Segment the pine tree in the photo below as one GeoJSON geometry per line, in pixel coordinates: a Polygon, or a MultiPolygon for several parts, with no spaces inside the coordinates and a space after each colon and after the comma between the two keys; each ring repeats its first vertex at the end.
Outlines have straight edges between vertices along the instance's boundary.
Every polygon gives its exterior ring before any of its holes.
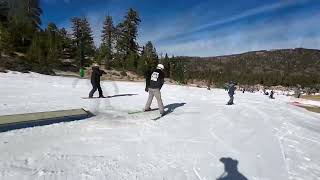
{"type": "Polygon", "coordinates": [[[9,12],[9,18],[13,19],[14,20],[20,24],[23,24],[27,26],[31,26],[32,30],[35,31],[40,30],[41,22],[41,21],[40,17],[42,13],[42,8],[41,10],[39,0],[10,0],[9,3],[9,7],[11,7],[10,11],[9,12]]]}
{"type": "Polygon", "coordinates": [[[62,49],[62,55],[61,59],[71,61],[74,57],[73,49],[72,38],[70,34],[68,34],[68,32],[63,28],[59,31],[61,43],[62,49]]]}
{"type": "Polygon", "coordinates": [[[128,45],[128,51],[132,51],[133,53],[137,53],[139,47],[137,42],[136,41],[138,34],[138,26],[141,21],[139,17],[138,12],[130,8],[127,14],[123,23],[124,25],[124,32],[123,32],[128,45]]]}
{"type": "Polygon", "coordinates": [[[163,58],[163,63],[165,67],[165,73],[166,77],[170,77],[170,70],[171,72],[170,67],[171,69],[170,60],[168,56],[166,52],[164,59],[163,58]]]}
{"type": "Polygon", "coordinates": [[[12,54],[14,51],[14,44],[11,34],[8,30],[8,29],[3,26],[5,25],[0,24],[0,58],[2,54],[3,53],[8,54],[12,54]]]}
{"type": "Polygon", "coordinates": [[[105,65],[106,69],[109,69],[110,67],[110,62],[113,57],[113,49],[115,37],[115,29],[113,25],[113,21],[111,16],[106,16],[102,32],[102,43],[100,49],[100,55],[105,61],[105,65]]]}
{"type": "Polygon", "coordinates": [[[115,56],[116,63],[114,64],[118,67],[120,67],[123,69],[127,68],[126,67],[125,61],[127,53],[128,48],[128,44],[126,42],[125,37],[123,32],[125,31],[123,23],[119,23],[116,27],[115,36],[116,43],[115,48],[116,51],[115,56]]]}
{"type": "Polygon", "coordinates": [[[133,68],[137,69],[137,59],[139,50],[139,46],[137,42],[136,41],[138,34],[138,26],[141,21],[137,12],[131,8],[130,8],[125,17],[125,20],[121,23],[118,24],[116,28],[116,50],[117,54],[116,56],[118,61],[120,61],[123,68],[126,69],[129,65],[129,61],[136,61],[133,63],[135,67],[133,68]]]}
{"type": "Polygon", "coordinates": [[[0,0],[0,24],[5,25],[7,25],[8,19],[9,5],[8,0],[0,0]]]}
{"type": "Polygon", "coordinates": [[[146,72],[147,62],[145,54],[145,48],[143,45],[141,52],[141,56],[139,58],[137,68],[137,73],[140,75],[145,75],[146,72]]]}
{"type": "Polygon", "coordinates": [[[141,56],[139,60],[138,65],[139,73],[141,74],[145,74],[146,72],[151,70],[155,68],[157,65],[159,61],[158,56],[156,50],[153,45],[151,41],[149,41],[143,48],[141,56]]]}
{"type": "Polygon", "coordinates": [[[132,51],[130,51],[129,55],[127,57],[127,63],[126,61],[127,65],[127,69],[132,71],[136,71],[137,69],[138,64],[137,63],[138,58],[137,54],[132,51]]]}
{"type": "Polygon", "coordinates": [[[42,14],[42,10],[39,6],[39,0],[0,0],[0,18],[1,34],[6,37],[1,38],[1,44],[5,44],[7,51],[10,48],[12,52],[17,51],[22,52],[26,52],[31,43],[33,37],[35,33],[40,31],[40,27],[41,23],[40,16],[42,14]],[[3,39],[7,39],[5,43],[3,39]]]}
{"type": "Polygon", "coordinates": [[[47,44],[46,46],[48,49],[47,59],[49,63],[56,67],[60,62],[59,61],[59,60],[62,56],[63,52],[63,46],[62,48],[63,38],[61,33],[60,35],[60,31],[54,23],[49,23],[45,31],[47,44]]]}
{"type": "Polygon", "coordinates": [[[8,0],[0,0],[0,58],[2,55],[2,53],[10,54],[11,53],[14,51],[13,43],[11,34],[8,29],[8,22],[9,4],[8,0]]]}
{"type": "Polygon", "coordinates": [[[92,31],[89,23],[87,19],[88,18],[82,18],[82,28],[84,44],[85,55],[89,58],[93,56],[95,52],[95,47],[93,39],[92,31]]]}
{"type": "Polygon", "coordinates": [[[28,59],[30,64],[33,64],[33,70],[44,74],[53,74],[53,70],[52,72],[53,67],[53,63],[49,61],[48,57],[49,51],[48,36],[46,32],[40,32],[35,34],[30,47],[27,54],[28,59]]]}
{"type": "Polygon", "coordinates": [[[70,19],[73,25],[72,27],[73,33],[73,39],[76,50],[76,58],[79,62],[79,66],[81,67],[89,65],[93,56],[95,52],[95,49],[92,35],[92,31],[90,27],[90,25],[86,18],[76,18],[78,17],[70,19]]]}
{"type": "Polygon", "coordinates": [[[187,67],[185,62],[184,62],[182,57],[172,57],[171,60],[172,64],[171,73],[172,77],[171,78],[180,83],[186,83],[186,82],[188,78],[187,67]]]}

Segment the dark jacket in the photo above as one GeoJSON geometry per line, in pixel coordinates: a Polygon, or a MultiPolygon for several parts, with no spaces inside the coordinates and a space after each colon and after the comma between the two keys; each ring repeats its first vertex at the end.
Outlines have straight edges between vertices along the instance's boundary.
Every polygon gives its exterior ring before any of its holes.
{"type": "Polygon", "coordinates": [[[163,71],[159,69],[155,69],[157,70],[152,71],[152,73],[147,74],[146,79],[146,87],[148,88],[157,89],[161,89],[164,83],[164,78],[165,76],[163,71]]]}
{"type": "Polygon", "coordinates": [[[235,94],[235,90],[236,90],[235,84],[231,84],[229,85],[228,94],[232,96],[235,94]]]}
{"type": "Polygon", "coordinates": [[[147,92],[150,85],[150,83],[151,75],[153,71],[148,70],[148,71],[145,72],[145,77],[144,75],[146,82],[146,87],[145,88],[147,92]]]}
{"type": "Polygon", "coordinates": [[[274,92],[275,91],[271,91],[270,94],[270,96],[269,97],[273,99],[274,97],[273,98],[274,92]]]}
{"type": "Polygon", "coordinates": [[[100,70],[99,67],[92,67],[92,68],[91,83],[94,84],[99,84],[100,82],[100,75],[101,77],[103,73],[104,75],[104,71],[100,70]]]}

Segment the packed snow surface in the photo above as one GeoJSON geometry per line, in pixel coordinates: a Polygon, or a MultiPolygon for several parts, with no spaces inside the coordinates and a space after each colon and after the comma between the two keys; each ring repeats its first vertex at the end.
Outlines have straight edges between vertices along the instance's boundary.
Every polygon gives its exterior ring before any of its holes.
{"type": "MultiPolygon", "coordinates": [[[[0,73],[0,115],[82,108],[90,111],[97,116],[84,120],[23,129],[0,133],[0,180],[42,180],[97,179],[118,180],[122,179],[173,180],[213,180],[222,177],[232,177],[232,173],[241,174],[247,179],[254,180],[315,180],[320,179],[320,115],[292,105],[288,97],[278,96],[273,100],[259,93],[247,93],[237,92],[235,96],[235,106],[225,106],[229,96],[224,90],[216,89],[210,90],[182,86],[164,85],[162,95],[165,105],[172,111],[162,118],[156,121],[150,120],[159,116],[157,111],[145,113],[128,114],[128,112],[142,110],[147,99],[147,95],[144,91],[144,83],[126,82],[102,82],[105,94],[112,97],[104,99],[81,99],[87,97],[91,88],[90,81],[83,79],[48,76],[33,73],[25,74],[11,72],[9,73],[0,73]],[[224,174],[225,168],[224,164],[219,160],[224,157],[228,157],[238,161],[237,168],[224,174]]],[[[238,178],[228,178],[234,180],[238,178]]]]}

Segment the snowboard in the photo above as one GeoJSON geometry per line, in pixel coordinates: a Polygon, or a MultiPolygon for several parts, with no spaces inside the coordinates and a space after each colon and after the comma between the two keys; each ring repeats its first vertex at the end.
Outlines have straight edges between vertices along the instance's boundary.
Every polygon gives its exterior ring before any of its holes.
{"type": "MultiPolygon", "coordinates": [[[[158,108],[154,108],[156,109],[152,109],[148,111],[142,111],[144,110],[136,111],[128,112],[129,115],[133,115],[137,114],[148,113],[153,112],[159,110],[158,108]]],[[[150,119],[153,120],[155,121],[160,119],[168,113],[163,114],[165,115],[161,115],[157,117],[150,119]]]]}
{"type": "Polygon", "coordinates": [[[155,109],[152,109],[148,111],[141,110],[128,112],[128,114],[133,114],[146,113],[158,110],[158,108],[153,108],[155,109]]]}
{"type": "Polygon", "coordinates": [[[86,97],[82,97],[82,99],[101,99],[108,98],[108,96],[106,97],[91,97],[93,98],[86,97]]]}

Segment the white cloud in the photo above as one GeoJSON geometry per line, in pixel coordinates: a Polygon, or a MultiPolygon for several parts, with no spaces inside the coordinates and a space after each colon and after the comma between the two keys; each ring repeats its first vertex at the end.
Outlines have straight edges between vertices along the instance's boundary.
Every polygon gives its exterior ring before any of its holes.
{"type": "Polygon", "coordinates": [[[217,21],[211,22],[208,23],[194,29],[192,30],[195,31],[200,31],[207,28],[214,26],[223,25],[221,24],[229,23],[235,21],[252,16],[259,14],[273,11],[279,9],[294,5],[301,4],[307,2],[306,0],[300,0],[298,1],[279,1],[279,2],[263,6],[252,9],[250,9],[234,16],[228,17],[217,21]]]}
{"type": "MultiPolygon", "coordinates": [[[[310,38],[300,35],[294,36],[293,33],[299,33],[314,27],[316,23],[316,19],[320,18],[319,14],[313,18],[307,17],[298,17],[294,18],[280,19],[275,22],[264,24],[251,24],[243,29],[236,29],[232,26],[228,29],[210,33],[196,32],[215,26],[253,16],[257,14],[271,11],[293,5],[293,4],[307,2],[306,1],[291,1],[288,3],[277,3],[248,10],[234,16],[213,22],[204,21],[200,16],[204,14],[200,12],[206,7],[206,4],[202,4],[196,8],[178,15],[168,20],[163,18],[155,19],[153,22],[149,20],[145,22],[142,16],[142,23],[140,27],[138,41],[140,45],[144,45],[149,40],[155,43],[158,52],[163,53],[167,53],[177,55],[206,56],[230,54],[244,52],[253,50],[298,47],[320,48],[319,38],[310,38]],[[172,36],[171,42],[161,42],[162,39],[169,40],[172,36]],[[180,35],[184,38],[175,38],[180,35]],[[281,41],[280,37],[286,39],[281,41]]],[[[101,32],[105,15],[107,11],[92,11],[87,13],[87,17],[93,31],[94,41],[97,48],[100,44],[101,38],[101,32]]],[[[125,15],[124,12],[111,8],[110,15],[116,18],[115,22],[119,21],[125,15]]],[[[63,26],[70,30],[70,22],[68,21],[58,24],[59,27],[63,26]]]]}
{"type": "Polygon", "coordinates": [[[309,16],[289,17],[265,24],[264,23],[258,24],[252,24],[245,28],[239,29],[235,29],[235,27],[230,27],[230,28],[218,33],[213,33],[203,37],[199,36],[197,40],[190,40],[183,42],[171,43],[166,45],[156,44],[159,52],[169,52],[167,54],[197,56],[206,56],[223,55],[247,52],[247,51],[262,50],[303,47],[308,48],[315,48],[320,49],[320,32],[312,30],[320,28],[318,21],[320,18],[320,13],[309,16]]]}
{"type": "MultiPolygon", "coordinates": [[[[164,41],[174,39],[178,36],[186,36],[206,29],[215,26],[217,26],[236,21],[241,19],[250,17],[258,14],[270,12],[279,9],[294,5],[301,4],[308,2],[308,0],[293,0],[291,1],[282,1],[275,3],[247,10],[235,15],[229,17],[228,14],[224,16],[219,18],[221,20],[213,21],[212,23],[211,18],[205,20],[208,22],[203,22],[203,11],[209,11],[208,6],[213,4],[202,3],[186,12],[180,14],[175,17],[168,19],[163,20],[159,23],[155,23],[150,25],[142,30],[144,36],[140,36],[140,42],[144,43],[149,40],[155,42],[164,41]]],[[[210,16],[210,14],[206,14],[205,16],[210,16]]]]}

